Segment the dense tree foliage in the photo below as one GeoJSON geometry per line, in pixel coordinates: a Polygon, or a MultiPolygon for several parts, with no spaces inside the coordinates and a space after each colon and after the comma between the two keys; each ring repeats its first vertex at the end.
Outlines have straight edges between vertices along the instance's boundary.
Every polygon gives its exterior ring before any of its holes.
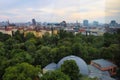
{"type": "Polygon", "coordinates": [[[91,78],[87,76],[83,76],[79,79],[82,80],[98,80],[98,78],[91,78]]]}
{"type": "MultiPolygon", "coordinates": [[[[4,77],[7,73],[7,69],[8,71],[9,67],[13,67],[17,65],[15,64],[20,64],[24,62],[25,62],[34,66],[41,65],[42,68],[46,66],[48,64],[52,62],[56,62],[56,63],[62,58],[69,55],[74,55],[78,56],[82,58],[88,63],[90,63],[91,60],[95,59],[102,58],[113,61],[119,68],[120,66],[120,30],[119,30],[115,33],[106,33],[102,36],[98,36],[88,35],[90,36],[83,35],[80,33],[76,34],[76,35],[70,32],[64,31],[65,30],[62,30],[58,31],[58,34],[54,34],[44,33],[46,34],[42,36],[44,37],[35,37],[33,33],[28,33],[25,35],[22,33],[18,31],[17,32],[13,32],[13,36],[8,35],[6,34],[0,33],[0,79],[3,80],[3,75],[4,77]]],[[[4,79],[6,79],[5,76],[4,79]]]]}
{"type": "Polygon", "coordinates": [[[3,80],[31,80],[35,79],[38,75],[39,71],[40,73],[40,68],[39,67],[35,67],[27,63],[20,63],[22,64],[18,64],[14,66],[10,67],[8,67],[5,71],[5,73],[3,77],[3,80]]]}
{"type": "Polygon", "coordinates": [[[79,72],[80,72],[80,71],[75,61],[73,60],[68,60],[64,61],[64,62],[61,66],[61,71],[70,77],[71,80],[79,80],[81,76],[79,72]]]}
{"type": "Polygon", "coordinates": [[[53,72],[48,72],[43,75],[40,80],[70,80],[70,78],[66,75],[63,73],[59,71],[51,71],[53,72]]]}

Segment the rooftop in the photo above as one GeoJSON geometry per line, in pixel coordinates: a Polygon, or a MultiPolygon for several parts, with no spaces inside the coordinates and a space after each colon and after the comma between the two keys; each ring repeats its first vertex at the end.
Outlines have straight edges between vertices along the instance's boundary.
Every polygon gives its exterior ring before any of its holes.
{"type": "Polygon", "coordinates": [[[98,76],[101,75],[110,76],[109,72],[107,71],[102,71],[99,69],[91,65],[88,65],[89,73],[90,75],[94,75],[98,76]]]}
{"type": "Polygon", "coordinates": [[[102,59],[96,59],[98,60],[93,60],[91,61],[97,64],[101,66],[99,67],[106,68],[104,67],[116,66],[116,65],[109,61],[102,59]]]}
{"type": "Polygon", "coordinates": [[[90,74],[89,72],[89,77],[93,78],[96,77],[100,79],[98,80],[115,80],[115,79],[111,77],[108,71],[102,71],[91,65],[88,65],[89,70],[90,74]]]}

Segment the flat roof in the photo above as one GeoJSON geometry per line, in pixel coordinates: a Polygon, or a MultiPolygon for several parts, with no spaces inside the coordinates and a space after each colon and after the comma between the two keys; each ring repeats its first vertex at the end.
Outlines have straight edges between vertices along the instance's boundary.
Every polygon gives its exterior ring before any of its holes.
{"type": "Polygon", "coordinates": [[[96,59],[98,60],[93,60],[91,61],[97,64],[101,66],[99,67],[106,68],[104,67],[116,66],[116,65],[109,61],[104,59],[96,59]]]}
{"type": "Polygon", "coordinates": [[[94,75],[98,75],[96,76],[101,75],[110,76],[109,72],[107,71],[103,71],[91,65],[88,65],[89,73],[89,74],[94,75]]]}
{"type": "Polygon", "coordinates": [[[102,71],[91,65],[88,65],[89,71],[89,77],[93,78],[96,77],[100,80],[115,80],[115,79],[111,77],[108,71],[102,71]]]}

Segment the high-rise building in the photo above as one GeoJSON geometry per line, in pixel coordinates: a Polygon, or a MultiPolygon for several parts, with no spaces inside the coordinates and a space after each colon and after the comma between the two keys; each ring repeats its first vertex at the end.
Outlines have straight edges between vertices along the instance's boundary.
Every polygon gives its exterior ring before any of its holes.
{"type": "Polygon", "coordinates": [[[36,26],[36,20],[34,19],[32,19],[32,25],[35,26],[36,26]]]}
{"type": "Polygon", "coordinates": [[[62,21],[60,24],[62,25],[60,26],[67,27],[67,25],[66,21],[62,21]]]}
{"type": "Polygon", "coordinates": [[[89,26],[89,21],[88,20],[84,20],[83,22],[83,26],[89,26]]]}
{"type": "Polygon", "coordinates": [[[115,20],[111,20],[110,25],[111,26],[115,27],[117,24],[115,20]]]}
{"type": "Polygon", "coordinates": [[[93,25],[95,26],[98,26],[99,24],[99,22],[97,21],[93,21],[93,25]]]}

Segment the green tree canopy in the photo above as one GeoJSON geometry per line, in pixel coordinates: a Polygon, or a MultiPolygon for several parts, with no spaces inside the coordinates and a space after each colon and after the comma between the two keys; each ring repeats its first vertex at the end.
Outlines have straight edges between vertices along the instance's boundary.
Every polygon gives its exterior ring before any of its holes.
{"type": "Polygon", "coordinates": [[[98,80],[98,78],[91,78],[87,76],[84,76],[79,79],[81,80],[98,80]]]}
{"type": "Polygon", "coordinates": [[[7,68],[3,77],[3,80],[31,80],[35,79],[38,75],[38,74],[41,70],[39,69],[41,68],[35,67],[27,63],[23,63],[19,64],[15,65],[17,66],[12,66],[7,68]]]}
{"type": "Polygon", "coordinates": [[[28,40],[32,38],[35,38],[35,35],[31,32],[30,32],[26,34],[25,39],[28,40]]]}
{"type": "Polygon", "coordinates": [[[70,80],[70,78],[66,75],[63,73],[59,71],[51,71],[53,72],[48,72],[43,75],[40,80],[70,80]]]}
{"type": "Polygon", "coordinates": [[[81,76],[79,72],[79,69],[75,61],[73,60],[68,60],[64,61],[64,62],[61,66],[61,71],[70,77],[71,80],[79,80],[80,76],[81,76]]]}

